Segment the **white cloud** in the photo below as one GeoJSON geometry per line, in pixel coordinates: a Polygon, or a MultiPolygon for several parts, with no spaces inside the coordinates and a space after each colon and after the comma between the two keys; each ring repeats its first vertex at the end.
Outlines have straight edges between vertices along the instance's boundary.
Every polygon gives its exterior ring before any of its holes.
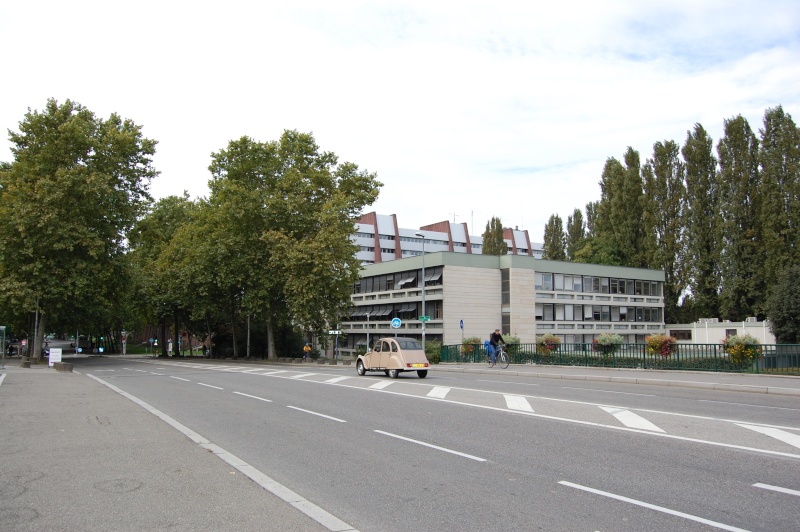
{"type": "MultiPolygon", "coordinates": [[[[159,141],[156,163],[162,174],[151,186],[156,197],[188,191],[194,196],[207,194],[209,154],[242,135],[273,141],[286,129],[313,131],[320,146],[377,173],[385,185],[378,201],[370,210],[397,215],[401,226],[414,227],[455,217],[481,233],[489,216],[499,215],[506,225],[529,229],[533,239],[541,241],[545,221],[555,212],[563,218],[599,197],[598,183],[605,159],[620,156],[630,144],[647,159],[654,142],[669,139],[682,143],[695,122],[702,123],[717,141],[725,118],[741,114],[758,130],[765,108],[780,104],[792,115],[800,114],[800,7],[794,2],[511,2],[265,2],[142,2],[126,5],[104,2],[28,2],[3,8],[0,31],[5,76],[0,125],[14,130],[28,108],[41,109],[48,97],[77,100],[103,117],[114,111],[143,125],[146,135],[159,141]]],[[[0,160],[11,159],[5,140],[0,143],[0,160]]]]}

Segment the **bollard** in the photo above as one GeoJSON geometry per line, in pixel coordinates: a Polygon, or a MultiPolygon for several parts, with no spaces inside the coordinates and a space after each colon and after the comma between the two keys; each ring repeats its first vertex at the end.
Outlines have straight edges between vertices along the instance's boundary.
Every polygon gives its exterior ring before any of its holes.
{"type": "Polygon", "coordinates": [[[20,366],[22,368],[30,368],[30,361],[29,357],[25,356],[24,355],[21,359],[20,366]]]}

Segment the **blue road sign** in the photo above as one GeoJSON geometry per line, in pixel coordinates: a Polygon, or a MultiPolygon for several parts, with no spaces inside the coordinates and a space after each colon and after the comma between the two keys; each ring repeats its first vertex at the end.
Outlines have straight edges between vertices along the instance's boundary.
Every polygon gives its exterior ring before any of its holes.
{"type": "Polygon", "coordinates": [[[391,326],[396,329],[400,328],[402,323],[400,318],[393,318],[391,322],[391,326]]]}
{"type": "Polygon", "coordinates": [[[460,327],[463,331],[464,327],[464,323],[463,319],[461,320],[460,321],[460,327]]]}

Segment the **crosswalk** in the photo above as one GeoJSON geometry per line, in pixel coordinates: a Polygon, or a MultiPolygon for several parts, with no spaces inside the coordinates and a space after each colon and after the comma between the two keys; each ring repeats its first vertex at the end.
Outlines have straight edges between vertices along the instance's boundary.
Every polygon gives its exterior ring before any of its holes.
{"type": "Polygon", "coordinates": [[[579,423],[618,430],[625,430],[680,440],[754,451],[800,459],[800,426],[778,426],[684,414],[519,394],[510,394],[482,389],[440,385],[416,379],[391,379],[381,376],[360,377],[355,374],[333,376],[329,373],[318,373],[306,371],[217,365],[204,363],[181,363],[159,362],[163,366],[169,365],[222,372],[238,372],[249,376],[277,378],[362,389],[377,392],[389,392],[393,394],[493,409],[527,416],[579,423]]]}

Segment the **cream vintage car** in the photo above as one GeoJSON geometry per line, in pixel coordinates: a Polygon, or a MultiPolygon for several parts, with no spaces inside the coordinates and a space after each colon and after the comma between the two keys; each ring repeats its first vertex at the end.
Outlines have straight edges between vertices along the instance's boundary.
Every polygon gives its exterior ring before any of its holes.
{"type": "Polygon", "coordinates": [[[373,350],[365,354],[359,356],[356,365],[358,375],[363,376],[369,371],[382,371],[391,378],[397,378],[400,372],[407,371],[417,371],[419,378],[425,378],[428,373],[429,364],[420,342],[412,338],[385,337],[376,341],[373,350]]]}

